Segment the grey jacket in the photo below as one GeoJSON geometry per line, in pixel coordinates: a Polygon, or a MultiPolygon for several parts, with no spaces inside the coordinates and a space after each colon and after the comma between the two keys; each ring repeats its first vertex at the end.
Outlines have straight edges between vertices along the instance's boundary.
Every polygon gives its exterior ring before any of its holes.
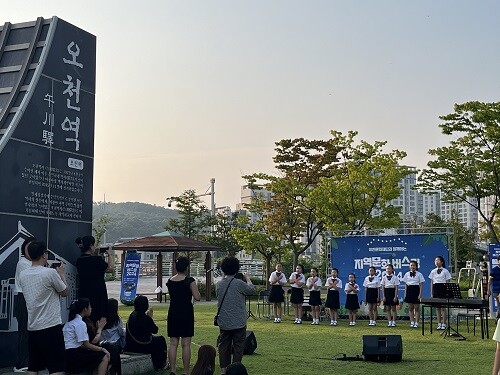
{"type": "Polygon", "coordinates": [[[246,282],[239,279],[235,279],[234,276],[227,276],[217,284],[217,289],[218,309],[231,279],[234,279],[230,284],[218,316],[218,320],[219,328],[223,330],[233,330],[245,327],[248,316],[245,305],[245,295],[250,295],[255,294],[255,288],[251,283],[247,284],[246,282]]]}

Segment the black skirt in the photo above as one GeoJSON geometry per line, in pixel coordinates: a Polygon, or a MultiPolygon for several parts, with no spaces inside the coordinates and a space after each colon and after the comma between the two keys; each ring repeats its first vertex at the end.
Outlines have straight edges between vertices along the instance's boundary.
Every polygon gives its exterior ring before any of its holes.
{"type": "Polygon", "coordinates": [[[281,285],[272,285],[270,293],[268,300],[272,303],[280,303],[284,302],[284,291],[281,285]]]}
{"type": "Polygon", "coordinates": [[[379,296],[378,288],[367,288],[366,291],[366,303],[375,304],[379,302],[378,300],[379,296]]]}
{"type": "Polygon", "coordinates": [[[419,304],[420,302],[418,298],[418,297],[420,293],[420,286],[418,285],[407,285],[406,290],[406,294],[404,300],[404,302],[411,304],[419,304]]]}
{"type": "Polygon", "coordinates": [[[338,290],[328,290],[327,298],[324,306],[332,309],[339,309],[340,307],[340,295],[338,290]]]}
{"type": "Polygon", "coordinates": [[[399,304],[399,302],[396,298],[396,300],[393,299],[397,296],[395,296],[396,288],[384,288],[384,293],[385,299],[384,306],[394,306],[399,304]]]}
{"type": "Polygon", "coordinates": [[[292,304],[302,304],[304,300],[304,291],[302,288],[298,288],[292,287],[291,290],[292,290],[291,294],[290,301],[292,304]]]}
{"type": "Polygon", "coordinates": [[[81,347],[77,348],[65,349],[66,359],[66,372],[70,373],[74,373],[91,372],[98,367],[102,360],[105,355],[104,351],[94,351],[81,347]]]}
{"type": "Polygon", "coordinates": [[[346,298],[346,302],[345,307],[347,310],[357,310],[360,308],[357,294],[347,294],[346,298]]]}
{"type": "Polygon", "coordinates": [[[310,291],[309,296],[309,305],[312,306],[319,306],[322,304],[321,301],[321,293],[318,289],[318,291],[310,291]]]}

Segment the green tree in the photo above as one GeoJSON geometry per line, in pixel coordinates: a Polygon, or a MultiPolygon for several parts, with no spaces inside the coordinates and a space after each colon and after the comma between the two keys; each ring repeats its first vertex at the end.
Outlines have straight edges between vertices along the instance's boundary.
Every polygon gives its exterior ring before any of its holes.
{"type": "MultiPolygon", "coordinates": [[[[203,240],[206,235],[210,230],[210,227],[214,222],[210,212],[198,196],[194,190],[185,190],[180,196],[175,197],[176,207],[179,214],[178,218],[170,218],[165,227],[166,230],[181,234],[192,239],[203,240]]],[[[191,260],[200,256],[197,252],[195,257],[189,251],[184,254],[191,260]]]]}
{"type": "Polygon", "coordinates": [[[104,215],[94,219],[92,223],[92,229],[96,242],[96,246],[99,246],[103,237],[107,230],[108,225],[111,221],[108,215],[104,214],[104,215]]]}
{"type": "Polygon", "coordinates": [[[261,255],[265,263],[266,280],[269,279],[272,267],[271,266],[273,259],[277,260],[280,255],[285,251],[285,247],[281,245],[281,240],[268,232],[265,227],[265,222],[263,219],[264,214],[259,205],[254,203],[248,207],[250,212],[253,213],[254,220],[251,220],[249,215],[242,215],[237,218],[239,226],[231,231],[237,242],[247,254],[257,253],[261,255]]]}
{"type": "Polygon", "coordinates": [[[298,262],[299,258],[311,245],[322,232],[324,228],[323,222],[317,218],[316,206],[307,200],[312,188],[318,184],[320,178],[329,176],[332,168],[337,161],[337,155],[341,148],[332,140],[309,140],[302,138],[295,139],[286,139],[276,142],[274,161],[276,169],[280,172],[280,176],[258,173],[245,177],[250,188],[264,188],[272,192],[271,198],[263,200],[259,197],[255,197],[255,200],[261,200],[260,204],[264,213],[263,219],[267,229],[272,235],[285,241],[293,254],[293,268],[298,262]]]}
{"type": "Polygon", "coordinates": [[[427,163],[428,168],[422,171],[419,178],[419,188],[429,191],[440,190],[443,194],[443,200],[449,202],[465,202],[475,208],[486,226],[487,236],[492,242],[499,242],[498,229],[495,225],[495,219],[500,207],[500,102],[488,103],[474,101],[461,104],[455,104],[453,113],[440,117],[444,122],[439,125],[443,134],[452,136],[448,146],[431,149],[427,152],[436,158],[427,163]],[[488,202],[487,208],[482,205],[486,198],[488,202]]]}
{"type": "Polygon", "coordinates": [[[367,228],[386,228],[398,226],[400,221],[399,216],[400,208],[391,205],[390,201],[398,197],[400,192],[399,181],[410,172],[407,168],[399,165],[401,160],[406,156],[405,152],[397,150],[382,152],[386,142],[377,141],[372,144],[362,140],[357,145],[354,140],[358,133],[350,130],[346,136],[337,131],[331,131],[332,140],[340,149],[337,156],[337,161],[331,168],[327,176],[321,177],[318,185],[313,188],[306,200],[306,204],[316,207],[318,220],[322,221],[327,229],[333,233],[345,231],[356,231],[367,228]]]}
{"type": "Polygon", "coordinates": [[[213,235],[205,236],[205,241],[213,244],[219,247],[221,252],[229,256],[234,256],[243,249],[238,243],[232,232],[232,230],[238,227],[237,216],[238,218],[238,213],[233,213],[229,215],[220,213],[217,213],[215,217],[214,231],[213,235]]]}

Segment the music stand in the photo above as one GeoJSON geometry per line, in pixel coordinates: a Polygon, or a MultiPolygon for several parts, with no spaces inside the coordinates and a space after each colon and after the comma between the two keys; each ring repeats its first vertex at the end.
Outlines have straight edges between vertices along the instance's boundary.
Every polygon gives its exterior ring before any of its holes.
{"type": "Polygon", "coordinates": [[[447,327],[441,334],[445,339],[448,335],[450,337],[454,337],[458,340],[465,340],[467,339],[456,330],[451,327],[450,320],[450,299],[460,299],[462,298],[459,284],[455,283],[444,283],[444,290],[445,296],[444,296],[447,300],[447,327]]]}
{"type": "Polygon", "coordinates": [[[248,303],[248,318],[252,317],[255,321],[257,319],[255,315],[253,313],[251,309],[251,297],[255,295],[245,295],[245,298],[248,303]]]}

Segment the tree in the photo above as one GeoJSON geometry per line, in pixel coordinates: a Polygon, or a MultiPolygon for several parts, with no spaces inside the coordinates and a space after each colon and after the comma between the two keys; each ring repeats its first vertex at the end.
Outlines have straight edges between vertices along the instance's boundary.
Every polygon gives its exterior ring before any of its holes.
{"type": "MultiPolygon", "coordinates": [[[[179,213],[179,218],[170,218],[165,227],[166,230],[181,234],[187,237],[194,239],[202,240],[213,223],[213,218],[210,212],[193,190],[185,190],[179,197],[175,197],[176,206],[179,213]]],[[[186,255],[191,261],[191,252],[187,252],[186,255]]],[[[198,253],[196,257],[200,256],[198,253]]]]}
{"type": "Polygon", "coordinates": [[[108,215],[105,214],[93,220],[92,226],[92,230],[96,241],[96,246],[99,246],[103,237],[107,230],[107,227],[111,220],[110,219],[108,215]]]}
{"type": "Polygon", "coordinates": [[[266,281],[270,277],[272,261],[284,252],[285,247],[281,245],[281,240],[268,232],[265,227],[265,223],[263,219],[263,212],[260,205],[253,202],[248,208],[258,219],[251,221],[249,215],[242,215],[237,218],[239,227],[232,229],[231,233],[235,238],[237,242],[243,249],[246,253],[251,254],[255,252],[259,253],[265,261],[266,277],[266,281]]]}
{"type": "Polygon", "coordinates": [[[213,236],[205,236],[205,241],[213,244],[219,247],[221,252],[226,254],[229,256],[234,256],[243,249],[238,243],[236,239],[232,233],[232,230],[238,227],[237,218],[239,213],[233,213],[229,215],[217,213],[215,217],[215,220],[213,236]]]}
{"type": "MultiPolygon", "coordinates": [[[[274,161],[277,170],[281,172],[281,176],[258,173],[244,177],[247,181],[250,188],[264,188],[272,192],[270,199],[260,201],[264,214],[263,219],[267,229],[272,235],[285,241],[293,254],[293,268],[297,265],[300,255],[305,252],[322,232],[324,228],[323,222],[316,216],[316,207],[306,200],[315,185],[319,182],[319,178],[329,176],[331,172],[331,168],[335,165],[340,147],[330,140],[309,140],[302,138],[286,139],[276,142],[274,161]]],[[[259,200],[259,196],[254,199],[259,200]]]]}
{"type": "Polygon", "coordinates": [[[454,113],[439,117],[445,122],[439,125],[443,134],[451,136],[449,146],[431,149],[427,152],[436,158],[427,163],[428,168],[423,170],[420,175],[418,187],[426,191],[440,190],[443,194],[443,200],[449,202],[465,202],[475,208],[485,224],[488,238],[494,242],[499,242],[498,229],[495,225],[495,219],[500,207],[500,102],[490,103],[484,103],[475,101],[454,105],[454,113]],[[488,202],[487,208],[481,204],[488,202]]]}
{"type": "Polygon", "coordinates": [[[386,142],[377,141],[372,144],[362,140],[359,144],[355,144],[355,138],[358,133],[350,130],[346,136],[337,131],[332,131],[332,142],[339,146],[340,150],[337,155],[337,162],[331,166],[329,173],[325,176],[320,178],[318,185],[313,188],[306,200],[306,204],[316,207],[318,217],[330,232],[355,231],[367,228],[386,228],[398,226],[400,221],[399,216],[400,209],[391,205],[390,201],[398,197],[400,192],[398,184],[401,179],[409,173],[407,168],[399,165],[400,161],[406,156],[405,152],[397,150],[389,152],[382,152],[386,142]]]}

